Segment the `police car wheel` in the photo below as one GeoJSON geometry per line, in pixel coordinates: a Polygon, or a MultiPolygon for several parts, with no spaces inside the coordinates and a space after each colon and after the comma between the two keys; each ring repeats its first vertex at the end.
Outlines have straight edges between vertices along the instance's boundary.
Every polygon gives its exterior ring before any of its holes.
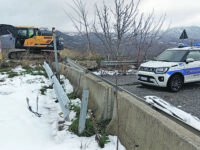
{"type": "Polygon", "coordinates": [[[173,75],[169,81],[168,87],[169,87],[171,91],[176,92],[180,90],[183,84],[183,83],[182,79],[180,75],[173,75]]]}

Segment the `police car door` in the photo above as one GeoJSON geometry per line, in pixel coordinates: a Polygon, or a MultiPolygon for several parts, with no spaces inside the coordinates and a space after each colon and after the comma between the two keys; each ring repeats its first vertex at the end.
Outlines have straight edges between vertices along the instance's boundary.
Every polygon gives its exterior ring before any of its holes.
{"type": "Polygon", "coordinates": [[[185,82],[190,82],[197,81],[199,80],[200,82],[200,51],[198,50],[193,50],[195,51],[190,51],[187,56],[186,59],[186,61],[189,60],[191,61],[186,62],[185,67],[185,82]]]}

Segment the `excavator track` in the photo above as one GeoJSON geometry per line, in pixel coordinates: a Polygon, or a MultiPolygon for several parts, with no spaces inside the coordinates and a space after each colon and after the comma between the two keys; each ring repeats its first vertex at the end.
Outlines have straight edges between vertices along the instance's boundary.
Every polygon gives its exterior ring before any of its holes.
{"type": "MultiPolygon", "coordinates": [[[[51,60],[55,60],[55,54],[53,50],[43,50],[38,52],[34,52],[26,50],[15,50],[17,51],[13,51],[9,52],[8,57],[9,59],[20,60],[45,60],[49,61],[51,60]]],[[[60,55],[57,51],[57,55],[58,61],[62,60],[60,59],[60,55]]]]}

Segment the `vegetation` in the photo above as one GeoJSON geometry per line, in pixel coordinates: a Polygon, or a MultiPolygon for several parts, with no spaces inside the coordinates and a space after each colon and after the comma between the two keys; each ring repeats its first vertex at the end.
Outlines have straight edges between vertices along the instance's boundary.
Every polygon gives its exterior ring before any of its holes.
{"type": "Polygon", "coordinates": [[[18,74],[12,71],[12,68],[17,67],[15,66],[21,65],[24,70],[25,68],[25,71],[21,72],[20,75],[22,75],[26,74],[37,75],[42,75],[46,77],[47,79],[48,77],[43,67],[41,66],[32,67],[30,66],[30,62],[26,61],[20,62],[9,60],[2,60],[4,61],[0,62],[0,72],[7,72],[9,74],[9,78],[11,78],[18,75],[20,74],[18,74]]]}
{"type": "Polygon", "coordinates": [[[65,83],[64,82],[63,80],[60,80],[60,83],[61,85],[65,83]]]}
{"type": "Polygon", "coordinates": [[[75,134],[79,136],[90,137],[96,134],[95,133],[95,132],[92,121],[91,119],[86,119],[85,126],[85,127],[84,131],[80,134],[79,135],[78,129],[79,123],[79,119],[75,119],[71,125],[69,127],[69,131],[74,133],[75,134]]]}
{"type": "Polygon", "coordinates": [[[8,67],[9,68],[0,68],[0,72],[3,73],[3,72],[7,72],[11,71],[12,68],[8,67]]]}
{"type": "Polygon", "coordinates": [[[102,59],[103,60],[105,60],[105,57],[101,56],[100,56],[96,58],[96,62],[98,65],[98,67],[100,67],[102,59]]]}
{"type": "Polygon", "coordinates": [[[88,16],[90,4],[86,2],[82,2],[81,0],[74,0],[70,7],[74,13],[68,14],[76,29],[80,36],[84,37],[84,44],[81,48],[87,50],[87,53],[92,53],[96,50],[100,51],[104,56],[109,55],[111,59],[117,60],[121,56],[129,56],[129,59],[136,59],[138,64],[142,62],[150,54],[151,54],[150,50],[153,49],[153,44],[157,42],[163,32],[161,32],[162,27],[165,22],[165,16],[164,14],[159,17],[155,14],[154,10],[147,14],[141,11],[140,5],[143,1],[136,1],[132,0],[128,1],[122,0],[111,0],[109,4],[102,2],[102,4],[95,4],[95,12],[93,16],[88,16]],[[96,40],[92,39],[96,38],[96,40]],[[129,54],[135,54],[133,55],[129,54]]]}
{"type": "Polygon", "coordinates": [[[53,89],[53,86],[51,85],[49,86],[45,86],[40,89],[41,95],[47,95],[44,93],[48,90],[46,89],[53,89]]]}
{"type": "Polygon", "coordinates": [[[22,68],[26,70],[22,72],[21,71],[21,75],[27,74],[34,75],[41,75],[46,77],[47,79],[48,77],[48,76],[46,72],[43,67],[39,66],[34,67],[34,68],[29,65],[25,65],[25,67],[23,64],[22,68]]]}
{"type": "Polygon", "coordinates": [[[67,96],[69,99],[74,99],[79,98],[77,94],[74,92],[70,93],[68,93],[67,96]]]}
{"type": "Polygon", "coordinates": [[[13,71],[9,72],[7,73],[9,73],[8,78],[12,78],[19,75],[17,72],[11,72],[13,71]]]}
{"type": "MultiPolygon", "coordinates": [[[[48,78],[47,74],[43,67],[41,66],[31,67],[29,62],[26,61],[22,62],[11,61],[7,60],[6,62],[5,60],[0,63],[0,73],[6,73],[8,74],[8,78],[12,78],[16,76],[28,74],[33,75],[42,75],[46,77],[47,78],[48,78]],[[20,74],[16,72],[13,72],[12,69],[13,68],[19,65],[20,65],[21,65],[24,70],[25,68],[25,71],[22,71],[20,74]]],[[[45,95],[46,90],[48,89],[52,89],[53,87],[51,84],[50,86],[46,86],[41,88],[40,91],[42,95],[45,95]]]]}
{"type": "Polygon", "coordinates": [[[76,114],[76,116],[74,117],[79,118],[80,114],[80,107],[79,107],[75,105],[72,105],[70,102],[69,107],[69,109],[74,111],[76,114]]]}
{"type": "MultiPolygon", "coordinates": [[[[79,133],[78,129],[79,123],[80,111],[80,107],[72,104],[70,102],[69,107],[69,108],[75,112],[76,112],[76,118],[69,127],[68,130],[79,136],[89,137],[95,135],[95,129],[92,121],[91,118],[87,118],[85,124],[85,128],[82,133],[79,133]]],[[[101,136],[98,144],[99,144],[100,147],[103,148],[105,144],[109,142],[109,137],[108,139],[106,132],[105,134],[105,130],[110,121],[111,120],[105,120],[97,122],[98,130],[99,134],[101,134],[101,136]]]]}
{"type": "Polygon", "coordinates": [[[13,61],[3,60],[0,62],[0,72],[7,72],[11,71],[12,68],[17,66],[17,62],[13,61]]]}
{"type": "Polygon", "coordinates": [[[97,122],[98,130],[99,128],[99,133],[102,135],[107,135],[105,130],[108,125],[109,124],[111,120],[109,119],[105,120],[104,120],[97,122]]]}
{"type": "Polygon", "coordinates": [[[46,88],[42,88],[41,90],[40,88],[41,95],[45,95],[45,93],[47,89],[46,88]]]}
{"type": "Polygon", "coordinates": [[[105,144],[110,142],[108,137],[106,135],[102,135],[99,141],[99,143],[98,143],[101,148],[105,148],[104,147],[105,144]]]}

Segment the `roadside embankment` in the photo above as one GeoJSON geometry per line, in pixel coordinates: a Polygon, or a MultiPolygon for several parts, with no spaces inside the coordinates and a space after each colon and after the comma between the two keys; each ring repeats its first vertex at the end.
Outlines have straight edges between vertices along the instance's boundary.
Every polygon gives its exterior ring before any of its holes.
{"type": "MultiPolygon", "coordinates": [[[[130,95],[124,92],[118,91],[117,94],[118,99],[119,129],[119,138],[121,142],[126,148],[128,150],[200,150],[200,137],[189,131],[173,121],[159,113],[130,95]]],[[[117,135],[117,113],[115,95],[115,91],[113,87],[80,70],[78,70],[72,67],[61,64],[59,64],[60,73],[65,75],[70,81],[74,88],[74,91],[81,95],[83,89],[88,89],[90,93],[89,98],[89,102],[88,107],[94,111],[97,119],[112,119],[110,123],[107,128],[107,132],[110,134],[117,135]]]]}

